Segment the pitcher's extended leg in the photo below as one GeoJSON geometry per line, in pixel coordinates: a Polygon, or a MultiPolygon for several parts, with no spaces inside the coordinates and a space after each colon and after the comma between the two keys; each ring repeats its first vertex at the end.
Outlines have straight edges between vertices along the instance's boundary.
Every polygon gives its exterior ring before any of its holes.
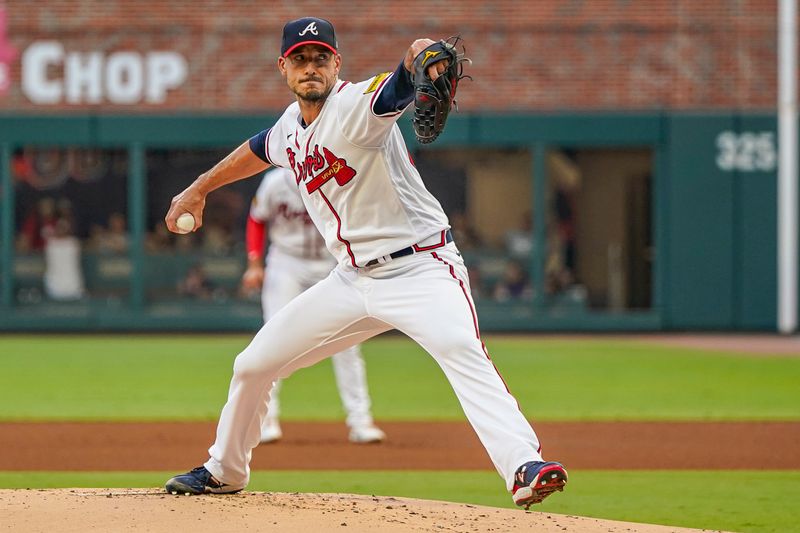
{"type": "Polygon", "coordinates": [[[218,481],[236,487],[245,487],[249,479],[249,466],[252,450],[259,442],[261,422],[266,412],[268,395],[273,381],[289,375],[297,369],[307,366],[387,329],[386,326],[366,317],[362,295],[334,271],[330,276],[296,298],[277,313],[264,325],[251,342],[236,358],[227,402],[220,415],[215,442],[209,450],[210,460],[204,465],[218,481]]]}
{"type": "Polygon", "coordinates": [[[513,487],[515,471],[524,463],[530,461],[541,461],[539,440],[492,362],[480,338],[477,317],[469,291],[466,268],[455,250],[443,249],[433,254],[423,254],[413,259],[413,283],[408,283],[404,276],[381,280],[369,302],[374,314],[410,336],[432,355],[443,370],[455,392],[467,417],[510,491],[513,487]]]}

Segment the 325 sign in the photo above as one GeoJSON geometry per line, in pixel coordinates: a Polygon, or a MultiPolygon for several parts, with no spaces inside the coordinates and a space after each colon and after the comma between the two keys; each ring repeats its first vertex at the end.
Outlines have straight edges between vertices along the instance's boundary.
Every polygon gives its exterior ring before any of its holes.
{"type": "Polygon", "coordinates": [[[716,138],[717,153],[716,162],[718,167],[724,171],[757,172],[767,172],[776,170],[778,156],[774,132],[743,132],[723,131],[716,138]]]}

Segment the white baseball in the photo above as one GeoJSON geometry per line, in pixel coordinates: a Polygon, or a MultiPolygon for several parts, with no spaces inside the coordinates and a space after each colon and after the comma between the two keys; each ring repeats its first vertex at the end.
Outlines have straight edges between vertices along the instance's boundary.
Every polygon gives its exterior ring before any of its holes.
{"type": "Polygon", "coordinates": [[[194,229],[195,225],[195,221],[193,215],[189,213],[182,213],[177,219],[175,223],[180,232],[184,234],[190,232],[194,229]]]}

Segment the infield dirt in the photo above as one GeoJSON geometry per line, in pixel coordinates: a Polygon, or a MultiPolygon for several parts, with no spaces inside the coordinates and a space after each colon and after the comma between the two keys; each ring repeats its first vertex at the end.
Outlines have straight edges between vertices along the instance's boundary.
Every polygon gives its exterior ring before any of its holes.
{"type": "MultiPolygon", "coordinates": [[[[750,466],[749,458],[758,457],[760,467],[766,469],[800,469],[800,422],[538,422],[535,427],[545,447],[543,451],[545,458],[562,461],[568,468],[595,469],[741,469],[750,466]]],[[[0,423],[0,470],[116,471],[186,471],[207,458],[207,449],[214,439],[215,424],[210,422],[102,423],[56,422],[52,423],[0,423]]],[[[251,466],[257,470],[406,470],[493,470],[493,466],[471,427],[465,422],[382,422],[381,426],[389,435],[388,441],[379,445],[352,445],[347,440],[347,431],[343,423],[284,422],[283,426],[285,438],[277,443],[256,447],[251,466]]]]}

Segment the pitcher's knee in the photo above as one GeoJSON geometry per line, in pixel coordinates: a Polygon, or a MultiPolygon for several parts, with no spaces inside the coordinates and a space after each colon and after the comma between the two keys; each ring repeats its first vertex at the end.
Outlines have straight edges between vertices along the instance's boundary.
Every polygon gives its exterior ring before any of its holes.
{"type": "Polygon", "coordinates": [[[268,354],[258,353],[252,350],[245,350],[236,357],[233,367],[234,378],[241,380],[260,379],[274,379],[274,375],[280,367],[281,364],[273,360],[268,354]]]}

